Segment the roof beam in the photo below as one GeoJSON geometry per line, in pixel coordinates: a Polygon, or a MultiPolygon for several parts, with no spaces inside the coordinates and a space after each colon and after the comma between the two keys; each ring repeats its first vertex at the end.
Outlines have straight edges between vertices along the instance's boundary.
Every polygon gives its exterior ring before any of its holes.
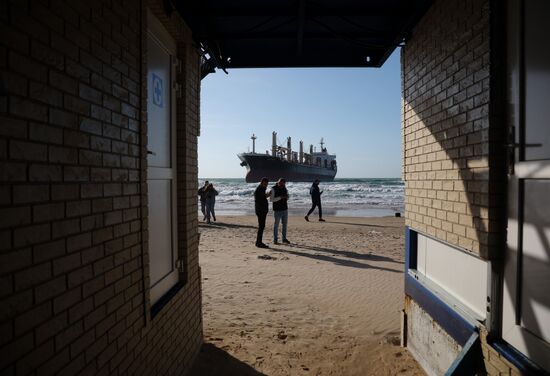
{"type": "MultiPolygon", "coordinates": [[[[249,39],[293,39],[297,38],[297,34],[293,32],[280,32],[276,33],[272,32],[260,32],[256,33],[236,32],[229,32],[225,33],[221,33],[207,34],[197,33],[196,36],[201,39],[206,38],[216,40],[226,40],[249,39]]],[[[359,39],[380,38],[382,39],[387,38],[392,39],[396,37],[395,33],[387,32],[373,32],[369,31],[367,32],[344,32],[345,36],[350,38],[359,39]]],[[[310,32],[302,32],[301,35],[302,39],[340,39],[332,33],[326,32],[318,32],[314,33],[310,32]]]]}
{"type": "MultiPolygon", "coordinates": [[[[295,8],[272,8],[264,7],[260,8],[246,7],[248,8],[228,7],[204,8],[199,6],[195,7],[190,7],[186,8],[183,14],[193,17],[208,17],[221,18],[244,17],[292,17],[296,15],[295,8]]],[[[313,17],[386,17],[404,17],[409,15],[415,8],[387,8],[362,6],[360,7],[345,7],[323,8],[314,8],[308,7],[308,16],[313,17]]]]}
{"type": "Polygon", "coordinates": [[[296,53],[297,57],[302,55],[303,47],[304,34],[305,12],[305,0],[298,0],[298,15],[297,20],[298,18],[297,37],[297,47],[296,53]]]}

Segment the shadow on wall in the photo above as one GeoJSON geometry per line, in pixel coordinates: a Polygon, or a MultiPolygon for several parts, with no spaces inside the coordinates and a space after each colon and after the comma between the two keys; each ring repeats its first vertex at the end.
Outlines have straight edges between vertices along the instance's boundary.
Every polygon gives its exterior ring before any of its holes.
{"type": "Polygon", "coordinates": [[[489,104],[491,91],[489,34],[490,30],[489,1],[477,2],[473,9],[464,6],[460,0],[435,3],[426,16],[430,20],[436,19],[441,21],[421,24],[410,41],[402,51],[404,112],[405,176],[407,195],[407,222],[443,240],[479,254],[485,258],[490,258],[490,250],[495,244],[496,234],[502,229],[501,225],[488,218],[500,218],[494,210],[500,210],[492,203],[506,199],[505,193],[506,171],[502,158],[497,158],[495,151],[503,150],[503,137],[505,129],[490,129],[490,124],[497,124],[490,121],[489,104]],[[456,14],[452,18],[468,20],[464,22],[447,23],[451,8],[456,14]],[[490,185],[497,181],[499,186],[490,185]]]}
{"type": "MultiPolygon", "coordinates": [[[[505,204],[507,200],[507,174],[506,165],[507,151],[506,86],[501,84],[507,82],[503,64],[494,64],[494,70],[490,72],[490,63],[502,56],[501,46],[489,45],[491,28],[489,14],[499,10],[490,8],[490,1],[476,2],[473,9],[461,6],[458,0],[435,3],[425,18],[442,20],[436,25],[424,23],[417,28],[414,36],[402,51],[404,123],[406,202],[407,224],[491,260],[501,273],[505,249],[506,223],[508,219],[505,204]],[[450,9],[456,10],[454,17],[468,21],[456,23],[444,23],[450,9]]],[[[531,227],[545,257],[538,259],[523,255],[523,268],[530,268],[529,274],[542,275],[549,266],[542,259],[550,260],[550,240],[548,236],[549,221],[546,212],[535,219],[537,213],[532,210],[533,215],[525,217],[525,225],[531,227]]],[[[534,311],[536,306],[544,305],[549,310],[546,290],[531,291],[525,287],[520,316],[531,323],[530,331],[542,333],[545,325],[538,320],[534,311]]],[[[517,208],[510,208],[511,220],[520,220],[517,208]]],[[[515,286],[508,286],[509,291],[515,291],[515,286]]],[[[510,280],[504,280],[504,284],[510,284],[510,280]]]]}
{"type": "Polygon", "coordinates": [[[227,353],[227,352],[217,347],[211,343],[204,343],[196,360],[189,374],[192,376],[265,376],[264,374],[257,371],[252,367],[227,353]]]}

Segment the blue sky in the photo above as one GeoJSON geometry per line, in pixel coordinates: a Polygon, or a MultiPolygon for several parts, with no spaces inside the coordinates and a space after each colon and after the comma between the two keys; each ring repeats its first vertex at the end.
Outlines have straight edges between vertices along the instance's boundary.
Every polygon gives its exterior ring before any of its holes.
{"type": "Polygon", "coordinates": [[[202,80],[201,97],[201,134],[199,138],[199,177],[245,177],[246,168],[240,166],[236,154],[252,149],[250,135],[256,134],[257,153],[270,149],[272,131],[277,131],[280,143],[286,142],[286,137],[291,136],[293,149],[297,150],[299,140],[303,140],[306,150],[310,144],[319,147],[318,142],[323,136],[329,152],[337,155],[338,167],[337,178],[364,177],[400,177],[400,104],[401,100],[400,81],[399,50],[396,50],[382,68],[346,69],[233,69],[227,75],[220,70],[202,80]]]}

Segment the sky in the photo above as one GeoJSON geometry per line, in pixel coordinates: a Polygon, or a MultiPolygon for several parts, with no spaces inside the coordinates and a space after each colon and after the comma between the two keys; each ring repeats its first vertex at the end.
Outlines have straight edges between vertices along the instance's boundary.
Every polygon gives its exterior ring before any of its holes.
{"type": "Polygon", "coordinates": [[[401,149],[401,103],[399,50],[396,50],[381,68],[240,69],[228,70],[228,75],[219,70],[203,79],[201,90],[201,127],[198,148],[199,178],[244,178],[247,168],[241,167],[237,153],[252,151],[251,134],[257,135],[256,152],[271,150],[271,133],[276,130],[280,144],[285,144],[288,136],[292,137],[292,149],[298,150],[300,140],[304,140],[304,149],[308,151],[310,143],[319,148],[319,142],[322,136],[329,153],[336,154],[338,166],[337,178],[373,178],[400,177],[401,149]]]}

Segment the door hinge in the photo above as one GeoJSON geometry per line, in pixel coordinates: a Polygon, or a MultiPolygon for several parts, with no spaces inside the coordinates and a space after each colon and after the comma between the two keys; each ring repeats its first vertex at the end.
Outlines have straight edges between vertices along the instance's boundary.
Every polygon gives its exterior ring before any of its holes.
{"type": "Polygon", "coordinates": [[[515,133],[515,128],[516,127],[513,126],[509,127],[508,136],[508,143],[505,145],[506,149],[507,162],[508,166],[507,165],[508,171],[508,175],[513,175],[514,173],[515,157],[515,147],[510,147],[507,145],[514,145],[516,144],[515,133]]]}
{"type": "Polygon", "coordinates": [[[180,83],[174,82],[174,84],[173,86],[176,93],[176,97],[178,98],[182,98],[182,85],[180,83]]]}
{"type": "Polygon", "coordinates": [[[171,61],[177,75],[182,73],[182,61],[175,56],[173,54],[171,57],[171,61]]]}
{"type": "Polygon", "coordinates": [[[185,273],[185,263],[183,259],[177,259],[175,263],[175,267],[177,268],[180,273],[185,273]]]}

